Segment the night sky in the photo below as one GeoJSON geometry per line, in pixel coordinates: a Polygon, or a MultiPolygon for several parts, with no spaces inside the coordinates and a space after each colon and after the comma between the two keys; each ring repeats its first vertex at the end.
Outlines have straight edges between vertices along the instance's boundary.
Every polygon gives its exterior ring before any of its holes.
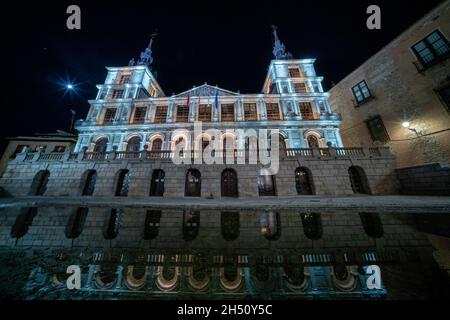
{"type": "Polygon", "coordinates": [[[87,100],[96,97],[95,85],[103,82],[106,75],[105,66],[125,66],[132,57],[138,58],[141,51],[145,48],[154,29],[158,29],[159,34],[153,46],[154,68],[157,72],[157,79],[166,94],[178,93],[205,82],[242,93],[260,93],[272,53],[271,23],[277,25],[281,39],[295,58],[317,58],[316,67],[318,74],[325,77],[324,86],[328,90],[332,81],[336,83],[361,64],[440,2],[436,0],[416,1],[397,0],[393,1],[248,1],[185,1],[181,2],[161,1],[40,1],[31,5],[16,1],[11,8],[4,7],[2,20],[3,46],[3,77],[2,112],[0,127],[0,152],[5,145],[2,137],[31,134],[37,132],[53,132],[57,129],[67,130],[70,123],[70,108],[77,111],[77,119],[85,117],[89,107],[87,100]],[[382,12],[382,30],[369,31],[366,27],[366,8],[371,4],[380,5],[382,12]],[[82,29],[71,31],[66,28],[66,8],[71,4],[80,5],[82,15],[82,29]],[[62,89],[67,80],[76,84],[76,93],[67,93],[62,89]]]}

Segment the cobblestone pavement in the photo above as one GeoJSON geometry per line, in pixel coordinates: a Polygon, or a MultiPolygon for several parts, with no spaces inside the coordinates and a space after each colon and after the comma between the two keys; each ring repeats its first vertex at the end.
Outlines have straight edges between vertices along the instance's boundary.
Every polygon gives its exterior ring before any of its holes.
{"type": "Polygon", "coordinates": [[[358,196],[336,197],[310,196],[275,198],[268,197],[255,199],[236,199],[232,198],[218,199],[183,198],[152,198],[96,197],[47,197],[30,197],[4,198],[0,199],[0,208],[39,206],[74,206],[139,207],[152,207],[162,209],[178,209],[183,208],[248,210],[253,209],[318,209],[325,210],[330,209],[369,210],[381,212],[387,211],[392,212],[423,212],[427,213],[440,212],[450,212],[450,197],[424,196],[358,196]]]}

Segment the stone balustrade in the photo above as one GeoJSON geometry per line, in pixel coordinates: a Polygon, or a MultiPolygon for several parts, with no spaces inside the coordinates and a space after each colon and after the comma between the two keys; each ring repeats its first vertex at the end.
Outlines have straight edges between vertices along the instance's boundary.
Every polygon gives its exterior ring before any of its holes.
{"type": "MultiPolygon", "coordinates": [[[[140,160],[170,160],[175,157],[175,152],[170,150],[154,151],[143,150],[137,152],[119,151],[113,150],[109,152],[89,152],[84,150],[79,153],[65,152],[67,153],[53,153],[35,152],[29,153],[25,152],[17,155],[13,161],[16,162],[72,161],[103,161],[122,160],[124,159],[131,160],[135,159],[140,160]]],[[[339,148],[329,147],[327,148],[300,148],[280,149],[279,155],[282,159],[297,158],[320,158],[329,159],[357,157],[364,159],[374,158],[393,157],[388,147],[373,147],[369,148],[361,147],[339,148]]],[[[234,159],[241,158],[249,159],[249,150],[240,149],[228,150],[230,151],[216,150],[215,157],[226,157],[228,152],[234,159]]],[[[180,151],[180,158],[185,158],[198,159],[202,157],[202,152],[194,150],[188,151],[180,151]]],[[[265,153],[269,156],[271,150],[269,148],[265,153]]]]}

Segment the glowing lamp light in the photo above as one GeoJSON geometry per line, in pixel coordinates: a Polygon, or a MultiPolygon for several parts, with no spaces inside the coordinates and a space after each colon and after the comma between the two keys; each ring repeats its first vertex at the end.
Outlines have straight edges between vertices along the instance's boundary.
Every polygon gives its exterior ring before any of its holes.
{"type": "Polygon", "coordinates": [[[402,124],[403,127],[405,128],[409,128],[410,126],[410,122],[406,121],[405,120],[402,124]]]}
{"type": "Polygon", "coordinates": [[[67,87],[67,89],[71,90],[72,88],[73,90],[73,85],[72,84],[68,84],[67,87]]]}

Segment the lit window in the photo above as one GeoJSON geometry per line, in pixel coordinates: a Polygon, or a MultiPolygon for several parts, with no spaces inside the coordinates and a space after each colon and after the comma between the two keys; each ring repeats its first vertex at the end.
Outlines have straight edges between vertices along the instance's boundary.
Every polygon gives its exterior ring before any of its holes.
{"type": "Polygon", "coordinates": [[[130,75],[121,75],[120,80],[119,78],[119,83],[121,84],[125,84],[130,82],[130,77],[131,79],[130,75]]]}
{"type": "Polygon", "coordinates": [[[188,122],[189,112],[188,106],[184,106],[180,105],[177,108],[176,118],[176,122],[188,122]]]}
{"type": "Polygon", "coordinates": [[[300,78],[301,76],[300,70],[297,68],[289,68],[288,70],[289,72],[289,76],[292,78],[300,78]]]}
{"type": "Polygon", "coordinates": [[[105,113],[104,118],[103,124],[109,124],[113,123],[116,113],[116,109],[114,108],[108,108],[105,113]]]}
{"type": "Polygon", "coordinates": [[[374,117],[369,119],[365,121],[369,131],[371,135],[372,140],[375,141],[386,142],[390,140],[390,139],[387,132],[383,122],[380,116],[376,116],[374,117]]]}
{"type": "Polygon", "coordinates": [[[124,95],[124,90],[113,90],[112,95],[112,99],[122,99],[124,95]]]}
{"type": "Polygon", "coordinates": [[[234,121],[234,104],[222,104],[221,107],[221,121],[225,122],[228,121],[234,121]]]}
{"type": "Polygon", "coordinates": [[[256,121],[257,119],[257,110],[256,103],[244,103],[244,120],[247,121],[256,121]]]}
{"type": "Polygon", "coordinates": [[[145,119],[146,111],[147,111],[147,107],[136,107],[134,115],[133,123],[137,124],[144,123],[145,119]]]}
{"type": "Polygon", "coordinates": [[[203,105],[199,105],[198,121],[207,122],[211,122],[211,105],[201,104],[203,105]]]}
{"type": "Polygon", "coordinates": [[[272,121],[281,120],[279,108],[278,103],[267,103],[266,105],[267,119],[272,121]]]}
{"type": "Polygon", "coordinates": [[[300,109],[301,115],[303,120],[314,120],[314,112],[313,114],[311,103],[307,102],[301,102],[300,105],[300,109]]]}
{"type": "Polygon", "coordinates": [[[371,97],[371,93],[365,81],[363,80],[352,88],[352,91],[358,104],[363,102],[371,97]]]}
{"type": "Polygon", "coordinates": [[[168,107],[166,106],[158,106],[157,105],[155,114],[155,118],[154,122],[157,123],[165,123],[166,121],[167,115],[167,111],[168,107]]]}
{"type": "Polygon", "coordinates": [[[423,65],[430,64],[438,58],[443,56],[449,52],[449,44],[447,40],[440,31],[436,30],[429,35],[425,38],[413,46],[412,49],[417,57],[423,65]]]}
{"type": "Polygon", "coordinates": [[[307,93],[307,91],[306,84],[304,83],[294,83],[294,89],[296,93],[307,93]]]}

